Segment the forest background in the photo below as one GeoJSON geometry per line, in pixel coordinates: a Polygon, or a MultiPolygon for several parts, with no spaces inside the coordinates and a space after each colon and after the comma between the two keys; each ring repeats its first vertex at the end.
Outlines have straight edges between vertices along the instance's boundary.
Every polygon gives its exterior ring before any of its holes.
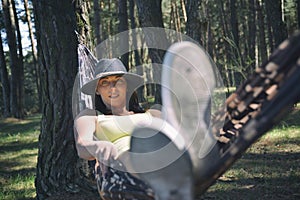
{"type": "MultiPolygon", "coordinates": [[[[77,31],[82,43],[92,50],[100,43],[110,37],[123,31],[143,27],[157,27],[169,29],[188,35],[204,47],[216,64],[225,85],[228,89],[237,87],[241,83],[252,73],[255,68],[264,62],[281,42],[300,28],[300,0],[180,0],[95,0],[91,1],[79,0],[56,1],[36,0],[1,0],[0,26],[1,30],[0,51],[0,77],[1,85],[0,114],[2,118],[11,117],[22,119],[34,113],[42,113],[36,183],[37,197],[41,199],[60,192],[69,191],[83,191],[94,193],[94,189],[88,181],[84,162],[77,157],[74,145],[73,130],[72,101],[72,88],[78,68],[77,57],[78,36],[74,33],[77,31]],[[26,38],[30,43],[29,48],[25,48],[22,38],[26,38]],[[80,166],[79,170],[72,166],[80,166]],[[24,31],[24,25],[29,28],[24,31]]],[[[122,56],[123,61],[129,69],[144,63],[143,73],[151,78],[154,71],[145,64],[152,62],[161,63],[163,58],[163,52],[154,49],[148,49],[145,41],[144,48],[122,56]]],[[[152,99],[156,102],[160,102],[160,89],[154,85],[148,85],[142,93],[141,98],[152,99]]],[[[134,38],[128,38],[128,46],[134,45],[134,38]]]]}

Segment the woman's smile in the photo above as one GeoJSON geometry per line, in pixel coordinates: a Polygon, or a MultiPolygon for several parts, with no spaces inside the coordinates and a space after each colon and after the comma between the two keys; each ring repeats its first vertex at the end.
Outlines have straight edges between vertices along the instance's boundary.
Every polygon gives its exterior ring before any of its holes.
{"type": "Polygon", "coordinates": [[[103,101],[108,107],[117,109],[121,109],[125,107],[126,105],[126,99],[127,83],[125,78],[121,76],[115,75],[111,76],[108,76],[103,78],[99,80],[97,89],[97,93],[100,94],[103,101]]]}
{"type": "Polygon", "coordinates": [[[116,99],[120,96],[118,94],[115,94],[108,96],[112,99],[116,99]]]}

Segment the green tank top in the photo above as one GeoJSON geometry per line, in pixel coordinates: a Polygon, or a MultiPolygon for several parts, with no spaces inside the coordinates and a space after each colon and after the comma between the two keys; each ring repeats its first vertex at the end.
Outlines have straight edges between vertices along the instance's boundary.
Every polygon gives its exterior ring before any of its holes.
{"type": "Polygon", "coordinates": [[[115,144],[118,150],[119,155],[125,151],[129,150],[130,144],[130,136],[134,129],[148,124],[151,124],[153,118],[151,114],[146,112],[147,113],[142,113],[124,116],[106,115],[101,114],[97,116],[97,123],[96,127],[95,136],[98,139],[102,141],[109,141],[115,144]]]}

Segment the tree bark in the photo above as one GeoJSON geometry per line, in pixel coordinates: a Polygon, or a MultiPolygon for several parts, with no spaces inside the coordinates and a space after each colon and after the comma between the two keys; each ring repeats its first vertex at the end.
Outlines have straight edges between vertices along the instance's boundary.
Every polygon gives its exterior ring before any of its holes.
{"type": "Polygon", "coordinates": [[[267,27],[267,34],[268,42],[268,46],[271,52],[273,52],[275,50],[274,39],[272,32],[271,19],[267,13],[269,12],[266,5],[266,1],[263,2],[264,7],[263,7],[265,11],[266,15],[267,27]]]}
{"type": "MultiPolygon", "coordinates": [[[[28,7],[28,0],[24,0],[24,7],[25,11],[26,19],[28,26],[29,35],[31,44],[32,55],[33,57],[34,71],[36,79],[36,83],[37,93],[39,94],[41,94],[40,83],[39,70],[39,66],[37,63],[37,58],[36,41],[35,43],[33,28],[32,29],[31,15],[30,11],[28,7]]],[[[40,95],[39,96],[39,111],[41,111],[42,104],[41,101],[40,95]]]]}
{"type": "Polygon", "coordinates": [[[14,0],[11,0],[13,12],[14,20],[16,29],[17,37],[18,58],[18,68],[17,66],[18,74],[18,97],[17,102],[18,100],[18,106],[19,118],[24,118],[25,113],[24,112],[24,88],[24,70],[23,55],[22,38],[20,30],[18,17],[16,8],[14,0]]]}
{"type": "Polygon", "coordinates": [[[298,29],[300,29],[300,0],[297,0],[297,9],[298,23],[298,29]]]}
{"type": "MultiPolygon", "coordinates": [[[[132,44],[134,49],[134,62],[135,66],[137,66],[141,65],[141,62],[139,53],[137,49],[137,36],[135,32],[133,32],[132,35],[132,44]]],[[[135,4],[134,0],[129,0],[129,14],[131,25],[130,23],[131,27],[129,27],[133,30],[136,29],[135,12],[135,8],[134,10],[135,4]]],[[[142,72],[138,74],[142,75],[142,72]]]]}
{"type": "Polygon", "coordinates": [[[206,39],[207,37],[206,46],[206,50],[211,57],[213,58],[215,57],[215,53],[216,49],[214,43],[215,43],[212,28],[212,21],[210,19],[212,15],[211,13],[211,9],[208,5],[208,1],[203,5],[205,5],[205,9],[206,17],[208,22],[207,29],[207,34],[206,39]]]}
{"type": "Polygon", "coordinates": [[[127,1],[122,0],[118,0],[118,6],[119,14],[118,12],[119,22],[119,32],[125,32],[121,35],[123,36],[121,41],[120,42],[120,46],[123,51],[126,52],[126,53],[121,56],[121,59],[124,65],[126,66],[127,70],[129,70],[129,52],[128,54],[129,48],[129,42],[128,27],[128,22],[127,5],[127,1]],[[123,31],[127,31],[127,34],[126,32],[123,31]]]}
{"type": "Polygon", "coordinates": [[[199,12],[199,7],[201,3],[201,0],[187,0],[186,2],[187,20],[186,27],[186,31],[187,35],[196,41],[200,43],[199,44],[203,45],[203,43],[201,40],[201,28],[199,12]]]}
{"type": "MultiPolygon", "coordinates": [[[[164,28],[163,24],[161,4],[162,0],[136,0],[136,6],[137,4],[140,26],[143,27],[151,27],[164,28]]],[[[161,71],[160,67],[155,64],[162,64],[163,58],[165,52],[159,49],[149,48],[148,51],[153,65],[153,76],[156,80],[153,81],[160,84],[161,71]]],[[[159,40],[159,44],[162,47],[169,47],[169,42],[167,39],[166,34],[163,29],[155,29],[154,33],[150,31],[145,36],[146,44],[149,46],[153,46],[153,44],[157,44],[159,40]]],[[[155,90],[155,103],[161,104],[161,89],[159,85],[155,90]]]]}
{"type": "MultiPolygon", "coordinates": [[[[226,86],[233,86],[234,80],[234,76],[232,76],[232,58],[231,51],[232,53],[232,46],[228,41],[226,42],[225,42],[223,51],[224,63],[225,63],[224,68],[225,81],[227,82],[226,86]]],[[[226,7],[225,6],[223,0],[220,0],[219,3],[220,13],[219,17],[222,19],[220,19],[222,26],[221,24],[222,30],[222,37],[230,40],[229,25],[228,26],[227,15],[224,13],[228,13],[225,10],[226,7]]]]}
{"type": "MultiPolygon", "coordinates": [[[[233,58],[236,62],[234,63],[237,63],[235,67],[236,68],[244,66],[243,58],[242,57],[240,51],[240,42],[238,25],[237,10],[236,0],[230,0],[230,21],[233,44],[232,48],[231,48],[233,52],[232,53],[233,58]]],[[[241,74],[237,71],[239,70],[234,70],[232,71],[233,75],[233,85],[240,85],[240,84],[242,80],[241,74]]]]}
{"type": "Polygon", "coordinates": [[[246,76],[250,75],[253,71],[255,69],[256,63],[255,53],[256,51],[256,13],[254,0],[250,0],[249,3],[249,16],[248,25],[249,29],[248,48],[249,49],[248,54],[249,52],[248,56],[250,60],[250,66],[248,66],[246,72],[246,76]]]}
{"type": "Polygon", "coordinates": [[[259,63],[263,63],[263,62],[267,61],[268,57],[267,49],[266,38],[265,29],[265,25],[263,11],[263,7],[258,0],[256,0],[257,14],[259,34],[258,41],[259,57],[260,55],[259,63]]]}
{"type": "Polygon", "coordinates": [[[239,39],[238,28],[237,11],[236,4],[236,0],[230,0],[230,20],[232,32],[233,40],[237,48],[238,46],[239,48],[239,39]]]}
{"type": "Polygon", "coordinates": [[[279,45],[283,40],[287,38],[287,29],[285,24],[282,20],[281,0],[265,0],[265,4],[266,8],[267,16],[269,19],[272,30],[272,34],[274,38],[274,43],[275,47],[279,46],[279,45]]]}
{"type": "MultiPolygon", "coordinates": [[[[138,9],[139,20],[141,28],[142,27],[151,27],[164,28],[163,23],[162,17],[161,2],[163,0],[136,0],[136,4],[138,9]]],[[[148,46],[152,46],[156,43],[155,40],[167,42],[166,43],[166,47],[168,44],[167,38],[164,31],[161,32],[156,32],[152,34],[149,34],[145,35],[146,42],[148,46]]],[[[149,49],[149,55],[153,63],[162,63],[164,52],[162,51],[157,50],[149,49]]]]}
{"type": "MultiPolygon", "coordinates": [[[[134,0],[129,0],[129,17],[131,24],[130,22],[130,27],[132,31],[131,36],[133,37],[131,38],[134,51],[134,53],[133,51],[134,57],[133,66],[137,66],[137,74],[143,76],[143,67],[141,64],[141,57],[139,53],[139,51],[137,47],[137,35],[135,31],[136,27],[136,23],[135,10],[135,4],[134,0]]],[[[138,96],[139,102],[145,102],[146,100],[144,96],[144,87],[142,87],[138,89],[138,96]]]]}
{"type": "Polygon", "coordinates": [[[2,0],[3,15],[4,19],[4,23],[6,31],[8,45],[9,49],[10,57],[11,79],[10,86],[10,107],[11,113],[13,117],[19,118],[21,115],[18,109],[19,105],[18,106],[19,94],[18,90],[19,88],[19,76],[18,71],[19,73],[18,66],[19,62],[18,61],[17,44],[16,33],[15,35],[16,30],[13,13],[11,1],[9,0],[2,0]]]}
{"type": "Polygon", "coordinates": [[[96,45],[100,44],[101,42],[101,25],[100,20],[101,22],[100,15],[100,11],[101,13],[100,7],[99,0],[95,0],[93,2],[95,3],[93,4],[94,10],[94,32],[96,40],[96,45]]]}
{"type": "Polygon", "coordinates": [[[9,117],[10,115],[10,90],[8,74],[7,69],[5,56],[3,48],[3,44],[1,35],[1,31],[0,33],[0,74],[1,78],[0,78],[2,86],[3,108],[4,107],[3,117],[9,117]]]}
{"type": "Polygon", "coordinates": [[[33,0],[36,22],[38,49],[38,57],[40,69],[43,109],[41,124],[41,132],[39,138],[39,147],[37,169],[35,184],[36,185],[37,199],[45,199],[50,196],[62,196],[58,198],[64,198],[63,194],[67,193],[78,194],[83,193],[86,199],[94,199],[90,196],[95,196],[96,192],[94,182],[88,182],[78,167],[79,159],[76,152],[73,129],[72,102],[72,94],[73,86],[78,67],[77,52],[77,38],[75,34],[76,24],[75,4],[73,0],[63,1],[33,0]]]}

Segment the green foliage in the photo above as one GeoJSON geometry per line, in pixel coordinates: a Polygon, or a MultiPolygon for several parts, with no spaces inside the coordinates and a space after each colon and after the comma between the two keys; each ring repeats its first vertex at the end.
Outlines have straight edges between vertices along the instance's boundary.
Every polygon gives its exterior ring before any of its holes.
{"type": "Polygon", "coordinates": [[[117,1],[105,0],[101,3],[100,8],[101,6],[100,18],[102,19],[101,23],[102,33],[102,40],[104,40],[113,35],[117,34],[118,32],[118,23],[119,25],[118,16],[118,12],[117,1]]]}
{"type": "MultiPolygon", "coordinates": [[[[296,1],[294,0],[285,0],[284,3],[284,20],[288,28],[288,32],[291,33],[292,33],[299,28],[298,25],[296,18],[297,20],[297,8],[296,1]]],[[[299,18],[298,20],[300,20],[299,18]]]]}
{"type": "MultiPolygon", "coordinates": [[[[39,108],[39,97],[37,89],[36,81],[37,75],[35,72],[35,67],[33,63],[33,58],[31,52],[28,52],[24,57],[24,105],[25,103],[24,108],[26,113],[29,114],[38,112],[39,108]]],[[[3,112],[3,105],[4,107],[2,96],[2,83],[0,83],[0,89],[1,87],[0,94],[0,110],[2,114],[3,112]]],[[[8,72],[10,76],[10,69],[8,66],[8,72]]],[[[5,63],[9,63],[9,60],[6,60],[8,61],[5,63]]],[[[7,55],[7,59],[9,58],[7,55]]],[[[1,118],[1,114],[0,115],[1,118]]]]}
{"type": "Polygon", "coordinates": [[[30,51],[24,58],[24,73],[25,81],[24,79],[25,103],[25,112],[29,114],[31,113],[35,113],[39,111],[39,97],[36,82],[37,84],[37,77],[38,75],[36,74],[35,67],[33,61],[33,57],[30,51]]]}

